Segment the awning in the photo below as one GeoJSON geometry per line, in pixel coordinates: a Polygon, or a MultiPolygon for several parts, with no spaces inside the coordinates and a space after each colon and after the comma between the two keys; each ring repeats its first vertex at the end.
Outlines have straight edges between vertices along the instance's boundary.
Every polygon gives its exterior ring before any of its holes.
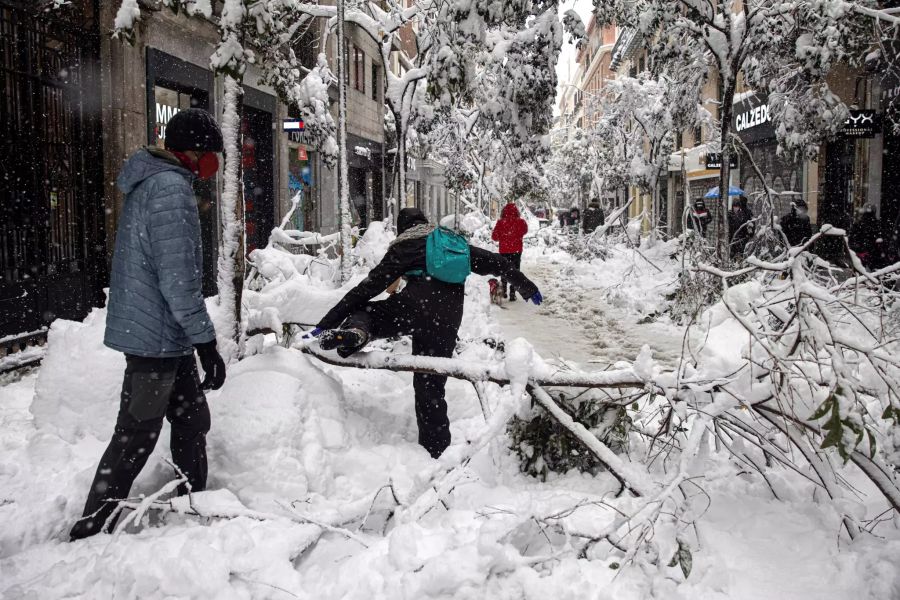
{"type": "Polygon", "coordinates": [[[705,143],[695,147],[672,153],[669,158],[668,166],[668,170],[677,172],[682,170],[682,155],[684,155],[684,170],[688,173],[706,169],[705,164],[705,157],[709,150],[709,145],[705,143]]]}

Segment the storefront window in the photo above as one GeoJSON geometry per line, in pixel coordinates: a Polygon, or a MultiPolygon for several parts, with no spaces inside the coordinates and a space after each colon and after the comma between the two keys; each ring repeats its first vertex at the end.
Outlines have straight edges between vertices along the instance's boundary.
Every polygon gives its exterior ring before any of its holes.
{"type": "Polygon", "coordinates": [[[317,226],[315,220],[315,207],[313,199],[313,191],[314,179],[313,175],[314,153],[308,150],[305,144],[293,144],[289,144],[288,160],[288,195],[292,202],[296,197],[298,204],[292,216],[291,221],[293,228],[302,231],[313,231],[317,226]]]}
{"type": "Polygon", "coordinates": [[[198,107],[200,101],[196,96],[157,85],[154,88],[155,110],[155,131],[156,145],[164,148],[165,132],[166,126],[171,118],[178,112],[183,109],[194,107],[198,107]]]}

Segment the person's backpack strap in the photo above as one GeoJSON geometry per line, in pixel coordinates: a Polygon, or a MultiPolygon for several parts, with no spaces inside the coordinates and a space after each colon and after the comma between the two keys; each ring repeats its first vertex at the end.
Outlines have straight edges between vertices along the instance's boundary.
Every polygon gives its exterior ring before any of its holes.
{"type": "Polygon", "coordinates": [[[426,270],[428,275],[444,282],[459,284],[463,283],[471,272],[470,255],[470,249],[468,243],[464,237],[446,228],[439,227],[429,234],[426,243],[426,270]]]}

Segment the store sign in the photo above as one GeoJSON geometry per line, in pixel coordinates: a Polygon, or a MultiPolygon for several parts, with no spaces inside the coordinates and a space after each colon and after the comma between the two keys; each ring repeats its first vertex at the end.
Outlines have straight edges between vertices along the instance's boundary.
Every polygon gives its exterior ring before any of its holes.
{"type": "MultiPolygon", "coordinates": [[[[721,169],[722,165],[722,157],[721,153],[707,153],[705,157],[705,165],[706,169],[721,169]]],[[[729,162],[730,168],[735,169],[738,165],[736,156],[733,153],[729,158],[729,162]]]]}
{"type": "Polygon", "coordinates": [[[881,61],[882,65],[881,88],[881,105],[883,110],[892,109],[896,111],[900,106],[900,73],[898,73],[898,59],[900,59],[900,40],[882,40],[882,46],[884,55],[881,61]]]}
{"type": "Polygon", "coordinates": [[[295,131],[287,131],[288,140],[291,142],[304,145],[309,149],[315,149],[315,143],[308,131],[295,131]]]}
{"type": "Polygon", "coordinates": [[[769,108],[768,104],[762,104],[749,110],[743,112],[736,115],[735,129],[739,132],[770,122],[769,108]]]}
{"type": "Polygon", "coordinates": [[[775,138],[775,131],[771,119],[770,108],[768,102],[761,99],[754,95],[740,102],[734,104],[733,110],[734,114],[732,125],[734,130],[746,144],[775,138]]]}
{"type": "Polygon", "coordinates": [[[159,140],[164,140],[166,126],[173,116],[178,113],[180,109],[177,107],[156,102],[156,110],[157,136],[159,140]]]}
{"type": "Polygon", "coordinates": [[[283,131],[290,132],[299,131],[303,131],[305,127],[304,122],[300,119],[283,119],[283,131]]]}
{"type": "Polygon", "coordinates": [[[858,139],[873,138],[876,134],[880,133],[880,116],[873,110],[850,110],[850,116],[839,133],[845,138],[858,139]]]}

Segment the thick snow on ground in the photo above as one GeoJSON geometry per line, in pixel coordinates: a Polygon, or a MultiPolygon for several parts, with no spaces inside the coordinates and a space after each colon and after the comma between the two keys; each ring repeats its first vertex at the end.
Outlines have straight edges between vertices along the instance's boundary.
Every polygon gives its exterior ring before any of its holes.
{"type": "MultiPolygon", "coordinates": [[[[614,569],[611,559],[577,559],[562,536],[543,532],[531,516],[546,516],[586,499],[606,499],[618,486],[609,475],[564,474],[543,483],[521,474],[503,439],[476,454],[443,502],[416,520],[404,509],[390,517],[392,491],[404,506],[414,501],[438,466],[417,443],[411,375],[329,366],[267,338],[259,352],[230,367],[225,387],[208,395],[214,423],[209,436],[210,487],[196,501],[239,517],[226,519],[154,514],[123,533],[68,544],[65,534],[80,512],[98,459],[113,428],[123,368],[122,357],[101,347],[104,312],[98,309],[83,323],[58,321],[50,331],[48,355],[41,369],[0,387],[0,598],[394,598],[729,599],[879,600],[900,597],[900,541],[895,520],[852,544],[841,536],[839,517],[800,477],[773,476],[784,501],[775,501],[763,482],[723,454],[709,454],[699,474],[710,505],[697,527],[691,576],[685,581],[678,567],[614,569]],[[322,531],[315,523],[347,523],[347,529],[322,531]]],[[[504,309],[489,306],[485,278],[470,277],[460,351],[467,360],[494,359],[495,350],[470,340],[528,338],[537,352],[603,368],[611,361],[634,359],[642,345],[650,344],[663,364],[677,359],[683,331],[666,320],[637,324],[662,309],[674,271],[663,250],[648,255],[663,273],[622,249],[607,262],[579,263],[562,253],[526,255],[523,268],[537,279],[549,301],[541,308],[518,302],[504,309]]],[[[485,427],[479,402],[470,383],[452,380],[446,386],[454,443],[443,460],[447,466],[485,427]]],[[[151,494],[172,479],[166,430],[131,495],[151,494]]],[[[598,531],[615,516],[614,511],[592,504],[559,521],[569,530],[598,531]]],[[[494,409],[509,395],[489,384],[494,409]]],[[[506,344],[527,363],[528,346],[515,342],[506,344]]],[[[409,352],[401,341],[394,350],[409,352]]]]}
{"type": "Polygon", "coordinates": [[[525,336],[545,359],[564,358],[571,363],[587,369],[603,367],[621,360],[633,361],[644,345],[650,345],[655,361],[671,367],[680,357],[684,332],[682,327],[674,325],[662,313],[665,308],[665,295],[671,292],[676,283],[674,264],[670,257],[675,248],[670,244],[660,244],[639,254],[614,246],[607,260],[577,261],[567,252],[526,248],[521,268],[540,288],[545,298],[536,319],[532,306],[519,301],[506,303],[501,307],[494,307],[492,314],[503,326],[509,337],[525,336]]]}

